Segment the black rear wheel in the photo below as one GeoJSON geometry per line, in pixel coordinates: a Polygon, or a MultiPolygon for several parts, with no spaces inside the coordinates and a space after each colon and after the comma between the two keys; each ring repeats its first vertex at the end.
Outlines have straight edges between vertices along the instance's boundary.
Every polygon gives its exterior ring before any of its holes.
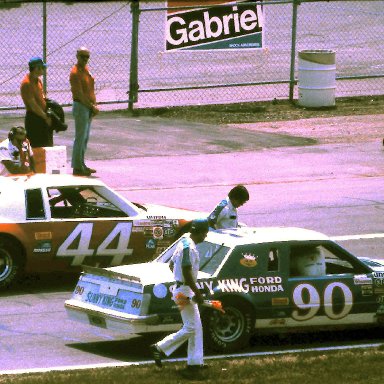
{"type": "Polygon", "coordinates": [[[7,238],[0,238],[0,288],[6,287],[10,285],[21,275],[23,268],[23,259],[21,250],[19,244],[12,240],[7,238]]]}
{"type": "Polygon", "coordinates": [[[212,310],[206,311],[203,317],[204,331],[204,341],[208,349],[220,352],[232,352],[240,350],[248,345],[251,337],[254,331],[255,320],[250,305],[243,301],[236,302],[231,300],[226,302],[224,299],[223,304],[225,314],[212,310]]]}

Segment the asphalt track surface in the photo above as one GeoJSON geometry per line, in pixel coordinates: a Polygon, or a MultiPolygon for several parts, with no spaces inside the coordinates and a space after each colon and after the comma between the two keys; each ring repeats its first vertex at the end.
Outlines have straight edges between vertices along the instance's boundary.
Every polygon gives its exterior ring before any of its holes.
{"type": "MultiPolygon", "coordinates": [[[[382,162],[384,155],[381,142],[373,141],[354,144],[335,144],[317,145],[312,138],[299,138],[290,136],[238,131],[222,127],[183,123],[156,118],[128,118],[118,114],[111,115],[105,114],[95,120],[88,154],[89,165],[95,167],[100,178],[133,201],[158,203],[205,211],[210,210],[228,191],[232,186],[240,182],[246,184],[250,191],[251,200],[239,210],[241,220],[249,225],[294,225],[319,230],[331,236],[348,236],[349,240],[343,242],[352,253],[383,258],[383,242],[384,224],[382,218],[384,189],[383,180],[384,168],[382,162]],[[232,136],[236,145],[231,144],[232,136]]],[[[74,323],[67,319],[62,304],[70,295],[77,277],[59,276],[53,280],[30,280],[8,294],[1,295],[0,328],[0,350],[3,370],[28,369],[81,365],[149,361],[148,346],[154,337],[132,337],[74,323]]],[[[247,353],[279,351],[287,349],[382,343],[376,334],[369,335],[345,332],[341,339],[330,336],[270,341],[261,339],[247,353]]],[[[69,118],[70,129],[64,134],[57,135],[55,139],[57,145],[72,145],[73,125],[69,118]]],[[[18,119],[1,118],[0,127],[4,131],[18,119]]],[[[185,351],[179,351],[178,359],[185,356],[185,351]]]]}

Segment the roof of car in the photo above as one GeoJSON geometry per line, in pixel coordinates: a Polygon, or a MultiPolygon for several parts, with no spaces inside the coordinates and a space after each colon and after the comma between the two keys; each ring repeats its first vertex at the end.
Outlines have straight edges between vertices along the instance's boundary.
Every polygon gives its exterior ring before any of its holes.
{"type": "Polygon", "coordinates": [[[30,176],[0,176],[0,215],[2,223],[11,222],[23,222],[26,220],[25,205],[25,190],[30,189],[46,189],[50,187],[81,186],[105,186],[105,184],[99,180],[95,178],[78,177],[67,174],[35,174],[30,176]]]}
{"type": "Polygon", "coordinates": [[[317,231],[294,227],[240,227],[242,228],[214,230],[208,233],[206,240],[219,244],[223,243],[227,246],[232,247],[240,245],[259,243],[281,242],[294,241],[320,241],[329,240],[329,237],[317,231]]]}
{"type": "Polygon", "coordinates": [[[55,186],[86,185],[104,185],[104,183],[98,179],[94,178],[90,178],[75,176],[68,174],[34,174],[30,176],[9,176],[0,178],[0,189],[3,185],[7,188],[19,188],[21,184],[24,189],[37,187],[42,188],[51,186],[55,186]]]}

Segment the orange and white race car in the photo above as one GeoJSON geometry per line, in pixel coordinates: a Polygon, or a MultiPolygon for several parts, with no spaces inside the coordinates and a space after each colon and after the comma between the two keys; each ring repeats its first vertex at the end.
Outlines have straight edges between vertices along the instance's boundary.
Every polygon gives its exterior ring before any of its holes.
{"type": "Polygon", "coordinates": [[[150,261],[158,255],[181,234],[191,220],[206,214],[190,211],[153,205],[143,205],[130,202],[97,179],[62,175],[37,174],[32,176],[0,177],[0,287],[8,286],[23,273],[43,273],[55,271],[81,271],[80,265],[86,265],[104,267],[150,261]]]}

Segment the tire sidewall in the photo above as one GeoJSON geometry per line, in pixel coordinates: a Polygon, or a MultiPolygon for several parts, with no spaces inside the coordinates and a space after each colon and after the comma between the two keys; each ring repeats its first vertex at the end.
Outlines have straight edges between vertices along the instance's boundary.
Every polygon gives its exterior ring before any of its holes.
{"type": "Polygon", "coordinates": [[[17,278],[21,275],[23,267],[22,258],[20,248],[15,242],[9,239],[0,237],[0,252],[4,252],[8,253],[11,259],[10,272],[5,276],[0,276],[0,289],[3,288],[8,287],[15,282],[17,278]]]}
{"type": "Polygon", "coordinates": [[[255,321],[255,317],[251,308],[250,305],[240,300],[236,302],[233,300],[227,301],[222,299],[224,310],[231,314],[232,308],[236,312],[241,313],[243,324],[242,332],[238,336],[237,338],[229,341],[227,340],[223,340],[218,333],[214,329],[217,316],[226,316],[212,310],[206,310],[203,316],[204,338],[204,343],[208,349],[215,351],[224,353],[227,352],[234,352],[242,349],[248,345],[251,337],[254,333],[255,321]]]}

